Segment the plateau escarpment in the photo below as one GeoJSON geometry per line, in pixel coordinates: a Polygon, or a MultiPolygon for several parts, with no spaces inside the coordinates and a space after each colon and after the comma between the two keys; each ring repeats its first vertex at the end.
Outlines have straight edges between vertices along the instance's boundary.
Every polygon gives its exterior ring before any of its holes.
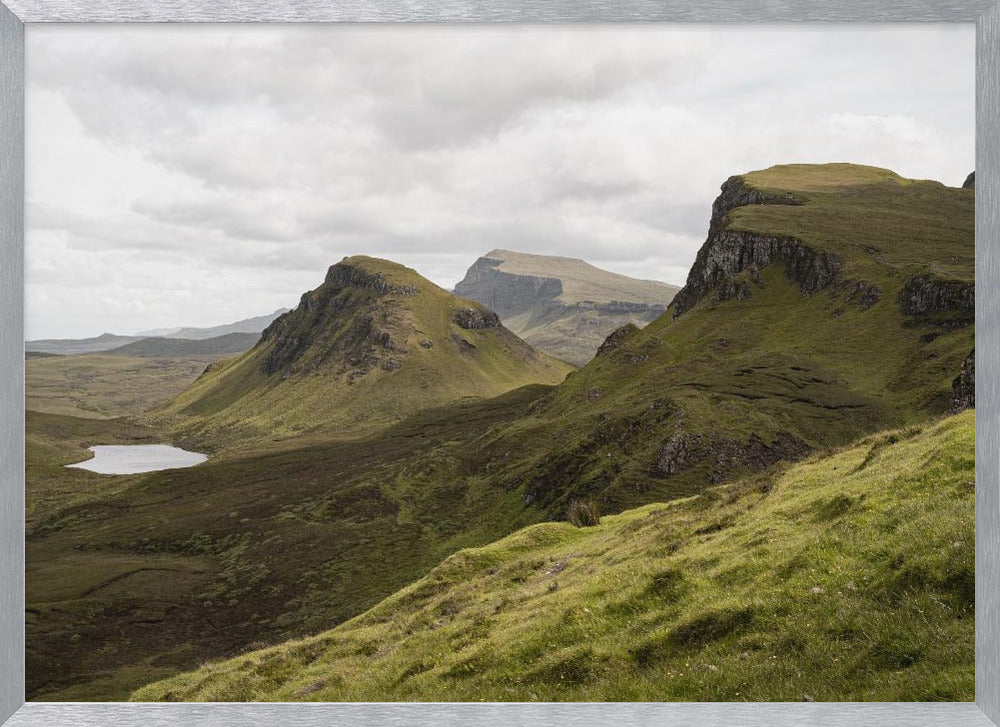
{"type": "Polygon", "coordinates": [[[727,180],[713,208],[709,234],[669,312],[642,329],[627,325],[610,335],[595,358],[534,409],[538,429],[562,441],[563,452],[540,458],[520,475],[526,501],[555,515],[574,498],[597,498],[607,510],[644,502],[656,492],[665,499],[852,440],[873,430],[941,415],[971,400],[972,372],[967,356],[974,343],[974,191],[903,178],[885,169],[834,164],[777,167],[727,180]]]}
{"type": "Polygon", "coordinates": [[[643,325],[653,320],[665,311],[678,288],[654,281],[639,280],[602,270],[577,259],[495,250],[481,257],[470,267],[462,281],[456,285],[455,293],[484,304],[499,314],[505,325],[540,350],[578,365],[583,365],[592,358],[603,340],[610,332],[628,322],[643,325]]]}

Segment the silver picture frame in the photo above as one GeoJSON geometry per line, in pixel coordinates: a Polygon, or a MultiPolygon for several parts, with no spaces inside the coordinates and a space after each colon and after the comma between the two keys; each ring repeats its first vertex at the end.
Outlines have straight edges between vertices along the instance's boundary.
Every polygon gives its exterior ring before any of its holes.
{"type": "Polygon", "coordinates": [[[1000,348],[1000,0],[616,0],[344,0],[335,3],[318,0],[0,0],[0,489],[0,723],[12,727],[159,726],[172,725],[315,727],[322,725],[558,725],[564,727],[613,724],[784,726],[975,727],[1000,724],[1000,348]],[[561,22],[726,22],[730,23],[933,22],[975,23],[977,29],[976,210],[976,348],[978,376],[976,431],[976,701],[972,703],[781,703],[487,704],[217,704],[25,703],[24,554],[24,37],[25,23],[169,22],[561,22]]]}

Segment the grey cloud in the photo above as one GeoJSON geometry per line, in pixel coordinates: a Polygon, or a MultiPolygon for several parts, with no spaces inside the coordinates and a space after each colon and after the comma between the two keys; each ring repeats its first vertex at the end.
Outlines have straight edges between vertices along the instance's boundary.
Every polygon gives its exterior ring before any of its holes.
{"type": "MultiPolygon", "coordinates": [[[[342,256],[361,252],[397,258],[448,287],[476,256],[495,246],[580,257],[625,273],[682,282],[707,229],[711,201],[729,175],[782,162],[839,159],[890,166],[907,175],[963,180],[973,164],[971,33],[958,29],[883,29],[871,32],[818,29],[666,27],[254,27],[29,28],[28,36],[28,103],[44,96],[68,117],[29,139],[29,262],[35,254],[29,298],[40,326],[58,327],[58,280],[98,257],[117,267],[116,282],[128,295],[104,287],[107,300],[137,300],[134,330],[177,323],[157,317],[198,311],[186,301],[197,284],[205,319],[185,318],[185,324],[222,322],[238,297],[253,315],[256,288],[271,306],[282,284],[292,302],[342,256]],[[53,134],[78,135],[88,153],[31,167],[53,134]],[[181,301],[173,312],[137,283],[149,276],[144,264],[157,270],[155,285],[174,286],[181,301]]],[[[104,329],[109,307],[93,307],[94,328],[104,329]]]]}

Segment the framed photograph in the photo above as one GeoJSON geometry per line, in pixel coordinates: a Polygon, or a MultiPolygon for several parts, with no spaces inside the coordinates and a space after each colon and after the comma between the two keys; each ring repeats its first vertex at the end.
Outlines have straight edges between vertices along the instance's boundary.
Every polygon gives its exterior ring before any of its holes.
{"type": "Polygon", "coordinates": [[[997,317],[1000,313],[1000,8],[995,0],[815,3],[687,2],[573,6],[512,0],[490,6],[369,4],[5,2],[0,7],[0,405],[0,576],[0,723],[9,725],[374,724],[982,725],[1000,724],[1000,515],[997,317]]]}

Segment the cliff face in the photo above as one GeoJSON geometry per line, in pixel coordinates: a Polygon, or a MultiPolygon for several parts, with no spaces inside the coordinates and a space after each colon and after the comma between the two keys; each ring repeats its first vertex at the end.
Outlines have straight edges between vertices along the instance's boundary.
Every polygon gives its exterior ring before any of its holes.
{"type": "Polygon", "coordinates": [[[624,324],[644,325],[664,313],[676,289],[659,283],[637,280],[598,269],[580,260],[498,251],[478,258],[455,288],[455,294],[483,304],[497,313],[507,327],[540,350],[577,365],[583,365],[591,360],[607,335],[624,324]]]}
{"type": "Polygon", "coordinates": [[[745,282],[736,278],[746,270],[751,278],[757,278],[760,269],[776,261],[784,261],[787,275],[798,283],[804,294],[812,294],[827,287],[836,280],[841,267],[839,258],[835,255],[815,249],[792,237],[726,229],[732,209],[749,205],[801,205],[792,195],[770,194],[748,187],[741,177],[732,177],[722,186],[721,193],[714,203],[708,239],[698,253],[684,287],[673,299],[674,318],[688,311],[711,292],[715,291],[717,300],[748,297],[749,291],[745,282]]]}
{"type": "Polygon", "coordinates": [[[922,274],[907,280],[899,295],[899,303],[905,315],[924,316],[937,313],[950,312],[960,314],[971,318],[975,312],[975,283],[965,281],[941,278],[930,274],[922,274]]]}
{"type": "Polygon", "coordinates": [[[498,269],[503,261],[487,257],[481,257],[469,268],[464,279],[455,286],[455,293],[460,296],[480,302],[504,318],[514,316],[537,307],[551,304],[564,292],[561,281],[555,278],[507,273],[498,269]]]}

